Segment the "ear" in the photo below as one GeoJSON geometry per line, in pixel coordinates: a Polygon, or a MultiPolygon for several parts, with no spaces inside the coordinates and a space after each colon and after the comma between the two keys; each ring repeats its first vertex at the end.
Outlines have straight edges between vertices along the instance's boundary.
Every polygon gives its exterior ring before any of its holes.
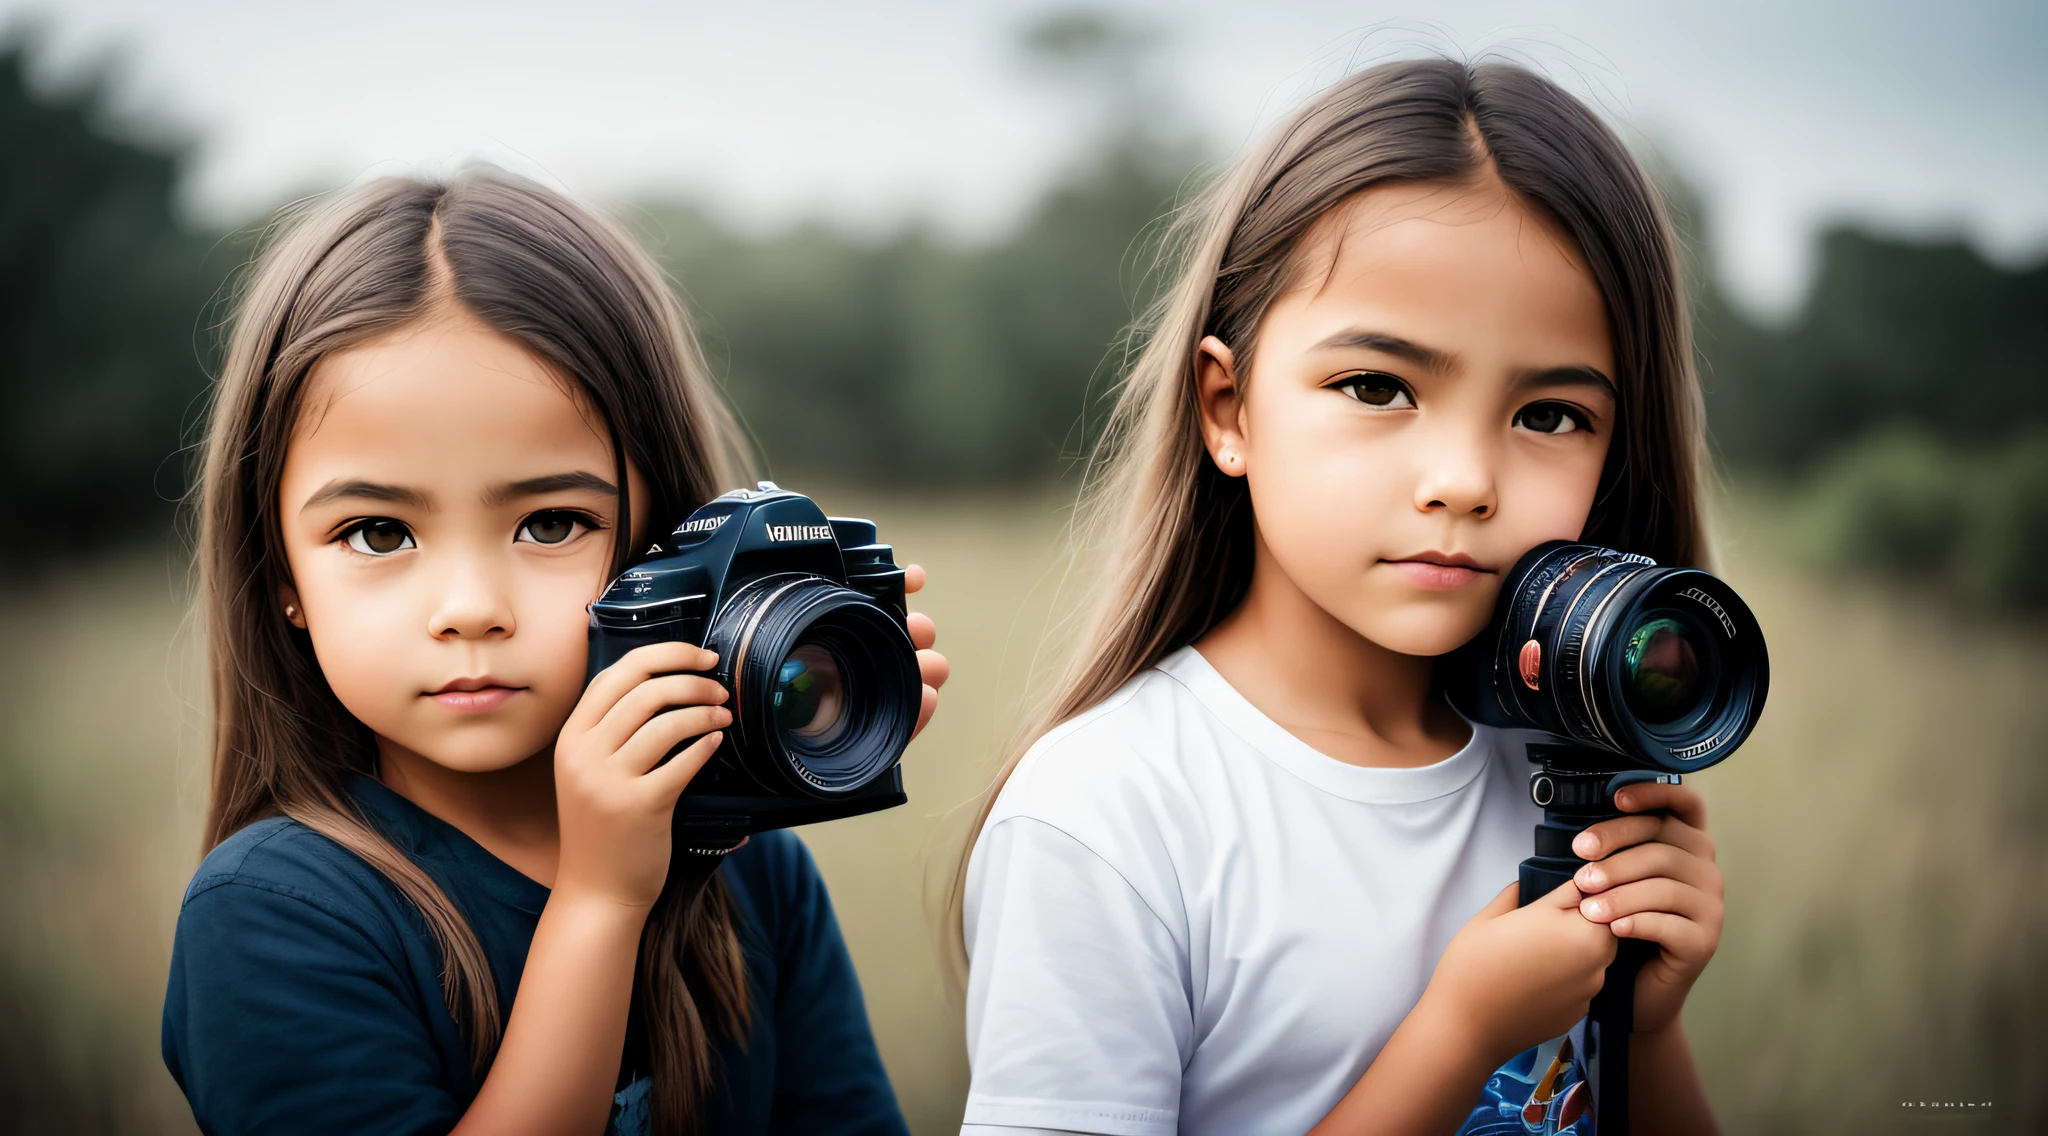
{"type": "Polygon", "coordinates": [[[1227,476],[1244,476],[1249,470],[1250,460],[1245,423],[1245,409],[1239,376],[1231,349],[1215,336],[1205,336],[1198,345],[1195,361],[1197,394],[1205,445],[1216,467],[1227,476]]]}
{"type": "Polygon", "coordinates": [[[278,585],[278,600],[287,620],[295,627],[302,630],[306,629],[307,622],[303,606],[294,586],[288,583],[278,585]]]}

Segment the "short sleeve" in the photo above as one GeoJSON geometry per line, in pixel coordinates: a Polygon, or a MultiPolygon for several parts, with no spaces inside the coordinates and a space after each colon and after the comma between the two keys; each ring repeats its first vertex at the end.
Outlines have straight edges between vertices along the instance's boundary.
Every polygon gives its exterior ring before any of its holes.
{"type": "Polygon", "coordinates": [[[978,1125],[1061,1130],[1112,1136],[1172,1136],[1177,1126],[1181,1072],[1192,1053],[1194,1037],[1188,963],[1164,921],[1114,867],[1068,833],[1035,818],[1014,815],[993,823],[982,834],[970,869],[965,926],[970,959],[966,1033],[972,1077],[963,1123],[971,1130],[978,1125]]]}
{"type": "Polygon", "coordinates": [[[854,968],[824,884],[807,850],[793,836],[782,836],[789,850],[775,866],[778,915],[775,921],[776,989],[774,1007],[776,1046],[775,1092],[769,1129],[772,1133],[809,1136],[907,1136],[908,1131],[875,1042],[854,968]]]}
{"type": "Polygon", "coordinates": [[[197,890],[187,900],[179,918],[164,1012],[164,1058],[207,1136],[378,1132],[400,1136],[448,1132],[464,1110],[440,1085],[441,1064],[428,1028],[401,982],[398,964],[365,928],[283,885],[225,880],[197,890]]]}

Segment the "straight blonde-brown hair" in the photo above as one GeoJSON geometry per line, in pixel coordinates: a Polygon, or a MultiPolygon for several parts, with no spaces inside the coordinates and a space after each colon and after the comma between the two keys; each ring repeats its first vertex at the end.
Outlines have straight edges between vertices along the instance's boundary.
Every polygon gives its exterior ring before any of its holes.
{"type": "Polygon", "coordinates": [[[1136,350],[1090,460],[1075,524],[1075,553],[1098,567],[1071,655],[983,797],[957,862],[942,926],[954,968],[965,967],[962,920],[967,869],[976,840],[1007,778],[1031,743],[1213,627],[1245,597],[1253,565],[1253,517],[1245,482],[1217,471],[1204,447],[1195,372],[1198,343],[1213,334],[1233,349],[1240,377],[1249,375],[1262,319],[1300,270],[1296,250],[1315,223],[1365,190],[1392,183],[1463,182],[1494,174],[1529,206],[1544,213],[1572,239],[1603,297],[1612,336],[1620,399],[1616,430],[1583,539],[1678,565],[1700,565],[1707,552],[1701,489],[1706,474],[1702,407],[1677,242],[1656,191],[1618,137],[1583,103],[1535,72],[1512,64],[1423,59],[1384,64],[1356,74],[1312,98],[1173,219],[1163,251],[1178,270],[1136,333],[1136,350]]]}
{"type": "MultiPolygon", "coordinates": [[[[309,374],[322,357],[401,327],[452,301],[523,345],[570,383],[608,429],[621,495],[612,553],[615,571],[629,560],[635,510],[655,522],[679,518],[738,481],[741,464],[733,419],[708,379],[685,313],[653,263],[620,231],[557,193],[500,171],[477,170],[451,180],[392,178],[371,182],[289,216],[258,258],[233,318],[224,366],[213,391],[198,492],[200,595],[207,627],[213,738],[207,850],[259,818],[283,815],[337,842],[382,874],[421,914],[441,953],[443,997],[472,1048],[473,1072],[481,1081],[503,1033],[496,982],[474,931],[442,888],[356,808],[346,785],[350,774],[378,775],[375,738],[332,694],[304,634],[284,620],[277,596],[289,577],[278,512],[281,474],[309,374]],[[650,499],[630,502],[624,492],[627,462],[644,474],[650,499]]],[[[646,1039],[655,1132],[686,1133],[700,1115],[712,1078],[709,1019],[724,1036],[742,1039],[751,1013],[733,903],[717,877],[700,892],[676,884],[657,900],[641,939],[631,1015],[646,1039]]]]}

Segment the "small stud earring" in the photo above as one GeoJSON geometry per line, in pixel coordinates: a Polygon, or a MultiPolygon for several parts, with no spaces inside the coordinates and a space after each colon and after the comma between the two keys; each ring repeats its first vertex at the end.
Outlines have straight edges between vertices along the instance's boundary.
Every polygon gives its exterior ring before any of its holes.
{"type": "Polygon", "coordinates": [[[284,605],[284,614],[287,620],[295,624],[299,618],[299,610],[295,605],[288,603],[284,605]]]}

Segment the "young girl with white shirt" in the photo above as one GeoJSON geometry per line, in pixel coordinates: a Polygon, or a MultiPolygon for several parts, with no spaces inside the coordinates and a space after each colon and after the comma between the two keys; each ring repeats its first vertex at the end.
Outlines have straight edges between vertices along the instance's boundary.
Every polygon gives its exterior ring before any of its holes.
{"type": "Polygon", "coordinates": [[[1586,540],[1685,566],[1705,558],[1700,398],[1675,243],[1652,187],[1614,134],[1569,93],[1519,66],[1424,59],[1375,67],[1325,91],[1283,124],[1184,217],[1183,266],[1122,389],[1087,514],[1105,573],[1075,654],[1028,749],[997,778],[962,865],[957,914],[969,965],[967,1032],[973,1074],[963,1133],[1579,1133],[1594,1129],[1579,1026],[1622,937],[1658,945],[1636,986],[1630,1101],[1638,1131],[1714,1131],[1679,1012],[1719,940],[1723,890],[1699,797],[1684,786],[1636,784],[1574,847],[1589,863],[1570,884],[1518,909],[1516,878],[1541,812],[1529,800],[1523,736],[1464,721],[1434,687],[1434,662],[1486,626],[1505,570],[1546,539],[1586,540]]]}

